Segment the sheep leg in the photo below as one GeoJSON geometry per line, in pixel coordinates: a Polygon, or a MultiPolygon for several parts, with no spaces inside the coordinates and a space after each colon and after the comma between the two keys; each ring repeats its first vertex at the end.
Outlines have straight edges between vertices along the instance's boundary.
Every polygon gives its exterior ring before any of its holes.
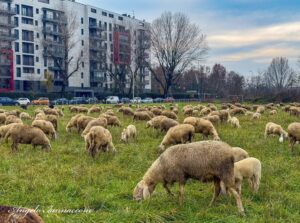
{"type": "Polygon", "coordinates": [[[234,188],[230,188],[230,190],[233,196],[235,197],[237,205],[239,212],[242,216],[245,216],[245,214],[241,199],[241,198],[240,196],[234,188]]]}
{"type": "Polygon", "coordinates": [[[215,179],[214,182],[214,194],[212,199],[210,203],[210,206],[214,205],[213,204],[216,200],[219,195],[220,195],[221,189],[220,183],[221,183],[220,179],[215,179]]]}
{"type": "Polygon", "coordinates": [[[11,146],[12,150],[12,152],[16,152],[18,149],[18,143],[14,142],[13,142],[11,146]]]}
{"type": "Polygon", "coordinates": [[[163,186],[167,192],[168,194],[169,195],[174,196],[174,195],[169,188],[166,182],[165,184],[164,182],[163,186]]]}
{"type": "Polygon", "coordinates": [[[180,207],[183,203],[184,197],[184,189],[185,185],[183,184],[179,184],[180,189],[179,192],[179,199],[180,207]]]}

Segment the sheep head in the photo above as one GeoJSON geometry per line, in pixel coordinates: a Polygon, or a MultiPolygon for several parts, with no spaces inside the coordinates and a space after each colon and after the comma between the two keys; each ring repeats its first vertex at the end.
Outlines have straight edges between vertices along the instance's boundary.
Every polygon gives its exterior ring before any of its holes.
{"type": "Polygon", "coordinates": [[[133,199],[137,201],[144,200],[150,198],[150,196],[152,192],[152,191],[150,192],[149,188],[144,181],[145,180],[141,180],[136,186],[133,192],[133,199]]]}
{"type": "Polygon", "coordinates": [[[152,126],[152,122],[151,121],[147,121],[146,126],[146,128],[148,128],[152,126]]]}
{"type": "Polygon", "coordinates": [[[126,129],[123,129],[122,133],[121,134],[121,139],[123,142],[127,142],[127,138],[126,129]]]}

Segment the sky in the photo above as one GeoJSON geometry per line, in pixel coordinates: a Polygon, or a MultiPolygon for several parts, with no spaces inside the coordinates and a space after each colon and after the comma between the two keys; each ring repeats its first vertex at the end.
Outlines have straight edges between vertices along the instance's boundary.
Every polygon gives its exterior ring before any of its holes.
{"type": "Polygon", "coordinates": [[[144,19],[149,22],[151,22],[165,11],[177,12],[181,12],[189,16],[192,22],[197,24],[206,36],[209,49],[207,57],[203,64],[211,66],[216,63],[220,63],[224,65],[228,71],[233,70],[243,75],[248,76],[255,75],[258,71],[262,71],[266,69],[273,58],[281,56],[288,58],[291,66],[295,69],[300,70],[296,62],[300,54],[300,0],[125,0],[76,0],[79,2],[95,6],[122,14],[125,13],[133,15],[138,19],[144,19]]]}

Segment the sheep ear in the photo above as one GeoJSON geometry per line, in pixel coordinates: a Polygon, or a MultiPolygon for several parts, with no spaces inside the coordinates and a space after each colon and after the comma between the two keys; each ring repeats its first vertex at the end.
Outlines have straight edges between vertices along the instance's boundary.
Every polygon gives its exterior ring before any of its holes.
{"type": "Polygon", "coordinates": [[[281,144],[284,140],[283,135],[281,135],[279,139],[279,141],[281,144]]]}
{"type": "Polygon", "coordinates": [[[143,189],[143,199],[148,199],[150,196],[150,194],[148,186],[145,186],[143,189]]]}

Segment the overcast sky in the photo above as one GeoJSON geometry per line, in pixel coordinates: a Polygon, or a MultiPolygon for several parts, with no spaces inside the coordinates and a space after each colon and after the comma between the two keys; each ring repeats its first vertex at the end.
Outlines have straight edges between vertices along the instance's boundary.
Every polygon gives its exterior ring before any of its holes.
{"type": "Polygon", "coordinates": [[[246,75],[265,69],[274,57],[283,56],[288,58],[292,66],[296,69],[296,61],[298,56],[300,56],[300,0],[125,0],[76,0],[79,2],[95,6],[122,14],[125,13],[134,15],[139,19],[145,19],[150,22],[161,15],[164,11],[181,12],[186,13],[195,24],[196,22],[206,35],[210,50],[205,64],[210,65],[217,63],[225,65],[228,70],[233,70],[241,74],[246,75]]]}

